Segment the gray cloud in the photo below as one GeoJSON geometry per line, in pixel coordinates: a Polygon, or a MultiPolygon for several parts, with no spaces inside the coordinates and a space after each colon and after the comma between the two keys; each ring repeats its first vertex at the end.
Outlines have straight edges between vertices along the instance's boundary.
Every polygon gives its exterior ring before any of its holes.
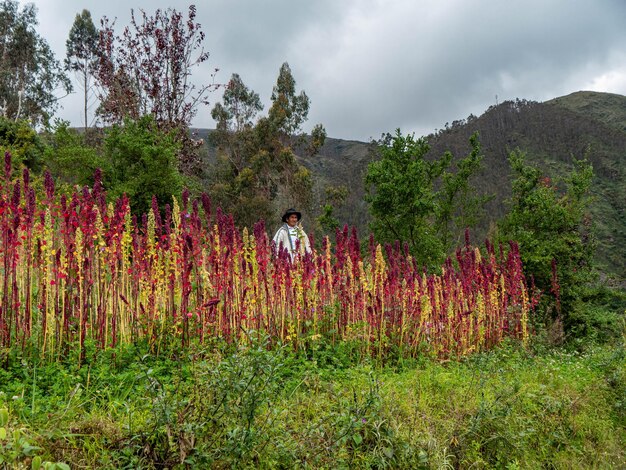
{"type": "MultiPolygon", "coordinates": [[[[299,89],[304,89],[312,100],[310,123],[324,123],[330,136],[366,140],[396,128],[426,134],[450,121],[481,113],[496,100],[522,98],[540,101],[584,89],[626,94],[626,29],[622,26],[626,13],[626,2],[618,0],[553,0],[549,2],[542,0],[477,0],[470,2],[459,0],[405,0],[293,1],[216,0],[197,3],[199,20],[207,36],[206,49],[212,54],[209,63],[195,74],[196,81],[207,80],[213,68],[221,68],[217,80],[225,82],[234,71],[268,103],[280,64],[287,60],[290,64],[299,89]]],[[[61,60],[65,54],[65,41],[75,15],[83,8],[89,8],[95,21],[104,15],[118,18],[118,26],[126,25],[131,7],[149,12],[174,5],[178,10],[186,10],[188,3],[158,0],[106,1],[37,0],[41,34],[46,37],[61,60]]],[[[74,96],[64,100],[61,115],[80,126],[80,97],[74,96]]],[[[213,126],[208,108],[199,112],[195,125],[213,126]]],[[[219,93],[210,99],[219,101],[219,93]]]]}

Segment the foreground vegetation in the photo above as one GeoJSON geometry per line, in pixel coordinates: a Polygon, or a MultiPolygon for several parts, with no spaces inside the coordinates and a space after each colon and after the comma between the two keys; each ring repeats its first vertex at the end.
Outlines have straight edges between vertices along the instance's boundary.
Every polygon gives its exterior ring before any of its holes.
{"type": "Polygon", "coordinates": [[[8,417],[0,443],[0,454],[7,469],[30,465],[35,455],[39,462],[69,462],[73,468],[535,468],[617,468],[626,465],[626,356],[624,345],[548,350],[535,346],[525,350],[514,343],[456,362],[427,360],[393,361],[383,364],[357,360],[353,346],[345,342],[333,347],[322,338],[316,348],[297,355],[284,348],[267,350],[261,342],[238,348],[221,344],[190,349],[185,355],[144,355],[142,346],[99,353],[93,347],[84,368],[76,368],[77,356],[53,364],[27,360],[12,352],[7,370],[0,370],[0,406],[8,417]]]}

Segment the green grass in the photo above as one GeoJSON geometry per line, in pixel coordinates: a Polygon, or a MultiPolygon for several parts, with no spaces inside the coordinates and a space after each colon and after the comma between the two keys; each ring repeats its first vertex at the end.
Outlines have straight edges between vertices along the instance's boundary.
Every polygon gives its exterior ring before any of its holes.
{"type": "Polygon", "coordinates": [[[626,97],[620,95],[608,93],[585,91],[579,91],[566,96],[556,98],[548,101],[548,103],[553,103],[576,112],[582,113],[619,130],[626,131],[626,97]]]}
{"type": "Polygon", "coordinates": [[[49,462],[65,462],[75,468],[581,468],[623,468],[626,464],[626,353],[623,345],[589,347],[582,352],[544,349],[525,350],[513,344],[457,362],[416,361],[384,365],[353,361],[346,346],[319,348],[307,357],[283,350],[267,351],[261,343],[236,350],[219,344],[193,354],[156,358],[142,353],[140,348],[99,355],[78,370],[70,357],[65,363],[40,365],[23,361],[17,354],[9,355],[6,369],[0,369],[0,407],[8,410],[7,436],[0,440],[0,455],[12,464],[5,468],[30,468],[33,455],[49,462]],[[28,448],[17,446],[12,433],[17,429],[28,448]]]}

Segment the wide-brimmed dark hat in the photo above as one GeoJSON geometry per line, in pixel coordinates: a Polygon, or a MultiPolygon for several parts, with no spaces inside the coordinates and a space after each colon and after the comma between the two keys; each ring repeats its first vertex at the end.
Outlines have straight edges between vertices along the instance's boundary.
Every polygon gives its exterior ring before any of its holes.
{"type": "Polygon", "coordinates": [[[297,217],[299,222],[301,218],[301,213],[293,208],[290,208],[283,214],[282,219],[283,222],[287,222],[288,217],[293,214],[295,214],[297,217]]]}

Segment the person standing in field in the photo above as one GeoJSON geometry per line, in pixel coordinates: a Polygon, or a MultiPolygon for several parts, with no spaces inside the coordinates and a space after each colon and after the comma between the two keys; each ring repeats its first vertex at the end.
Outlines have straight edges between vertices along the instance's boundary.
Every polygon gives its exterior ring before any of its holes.
{"type": "Polygon", "coordinates": [[[302,216],[300,212],[290,207],[283,215],[282,218],[283,225],[277,231],[273,238],[277,250],[286,249],[290,255],[292,261],[297,254],[311,253],[311,248],[308,236],[303,229],[300,222],[302,216]]]}

